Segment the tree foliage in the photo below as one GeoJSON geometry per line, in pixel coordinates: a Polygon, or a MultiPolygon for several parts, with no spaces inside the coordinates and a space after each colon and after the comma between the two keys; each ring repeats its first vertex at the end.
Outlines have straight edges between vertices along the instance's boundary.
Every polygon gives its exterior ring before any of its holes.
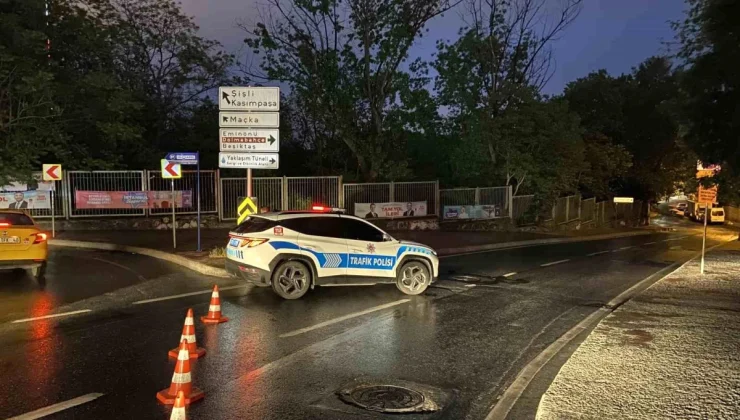
{"type": "Polygon", "coordinates": [[[721,164],[724,174],[718,178],[724,184],[722,196],[738,191],[735,187],[740,183],[740,91],[740,30],[740,2],[732,0],[686,0],[689,6],[685,20],[673,23],[680,46],[678,57],[684,68],[681,74],[681,87],[684,94],[682,111],[686,128],[685,140],[696,151],[703,162],[721,164]]]}

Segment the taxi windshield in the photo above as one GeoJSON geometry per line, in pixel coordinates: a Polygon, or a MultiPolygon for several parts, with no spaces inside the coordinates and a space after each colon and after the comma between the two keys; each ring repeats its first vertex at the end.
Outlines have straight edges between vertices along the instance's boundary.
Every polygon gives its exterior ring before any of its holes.
{"type": "Polygon", "coordinates": [[[0,225],[6,224],[12,226],[33,226],[34,224],[30,217],[24,214],[18,213],[0,213],[0,225]]]}

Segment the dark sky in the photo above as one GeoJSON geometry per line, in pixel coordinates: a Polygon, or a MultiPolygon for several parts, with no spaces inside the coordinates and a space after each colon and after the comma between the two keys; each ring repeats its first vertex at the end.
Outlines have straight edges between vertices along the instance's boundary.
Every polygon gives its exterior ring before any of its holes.
{"type": "MultiPolygon", "coordinates": [[[[554,45],[556,64],[556,70],[544,93],[556,94],[561,92],[566,83],[601,68],[606,68],[612,74],[627,72],[646,58],[652,55],[666,52],[662,42],[672,40],[673,34],[667,21],[680,19],[685,6],[683,0],[585,0],[583,10],[578,18],[554,45]]],[[[257,18],[255,6],[260,0],[180,0],[186,13],[195,17],[196,22],[201,28],[202,35],[220,41],[228,51],[236,52],[241,46],[245,34],[234,25],[237,19],[255,22],[257,18]]],[[[412,56],[429,57],[435,50],[436,39],[455,39],[460,22],[459,13],[453,12],[439,18],[431,23],[429,36],[419,42],[414,49],[412,56]]]]}

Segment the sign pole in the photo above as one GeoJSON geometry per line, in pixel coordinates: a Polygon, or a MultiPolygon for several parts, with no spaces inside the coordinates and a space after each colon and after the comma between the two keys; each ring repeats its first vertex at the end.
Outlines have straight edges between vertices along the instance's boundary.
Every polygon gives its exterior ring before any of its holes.
{"type": "Polygon", "coordinates": [[[197,169],[197,251],[200,252],[201,250],[201,198],[200,175],[200,167],[199,160],[198,158],[197,169]]]}
{"type": "Polygon", "coordinates": [[[252,169],[250,168],[248,169],[247,170],[247,197],[252,197],[252,169]]]}
{"type": "Polygon", "coordinates": [[[51,198],[51,202],[52,224],[52,238],[56,237],[55,236],[55,205],[54,201],[55,195],[54,193],[56,188],[56,181],[52,181],[51,198]]]}
{"type": "Polygon", "coordinates": [[[707,227],[708,219],[710,216],[711,208],[712,204],[710,203],[705,206],[704,221],[704,229],[703,234],[702,249],[701,262],[700,271],[702,275],[704,274],[705,260],[705,250],[707,231],[707,227]]]}
{"type": "Polygon", "coordinates": [[[171,201],[172,209],[172,224],[173,244],[173,248],[176,249],[176,230],[175,209],[176,203],[174,185],[174,180],[175,179],[171,180],[172,202],[171,201]]]}

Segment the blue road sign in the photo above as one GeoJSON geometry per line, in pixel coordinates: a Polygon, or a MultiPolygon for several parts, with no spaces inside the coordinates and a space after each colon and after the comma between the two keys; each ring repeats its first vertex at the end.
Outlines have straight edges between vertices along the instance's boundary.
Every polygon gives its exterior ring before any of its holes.
{"type": "Polygon", "coordinates": [[[184,165],[197,165],[199,162],[199,152],[171,152],[167,154],[166,160],[184,165]]]}

